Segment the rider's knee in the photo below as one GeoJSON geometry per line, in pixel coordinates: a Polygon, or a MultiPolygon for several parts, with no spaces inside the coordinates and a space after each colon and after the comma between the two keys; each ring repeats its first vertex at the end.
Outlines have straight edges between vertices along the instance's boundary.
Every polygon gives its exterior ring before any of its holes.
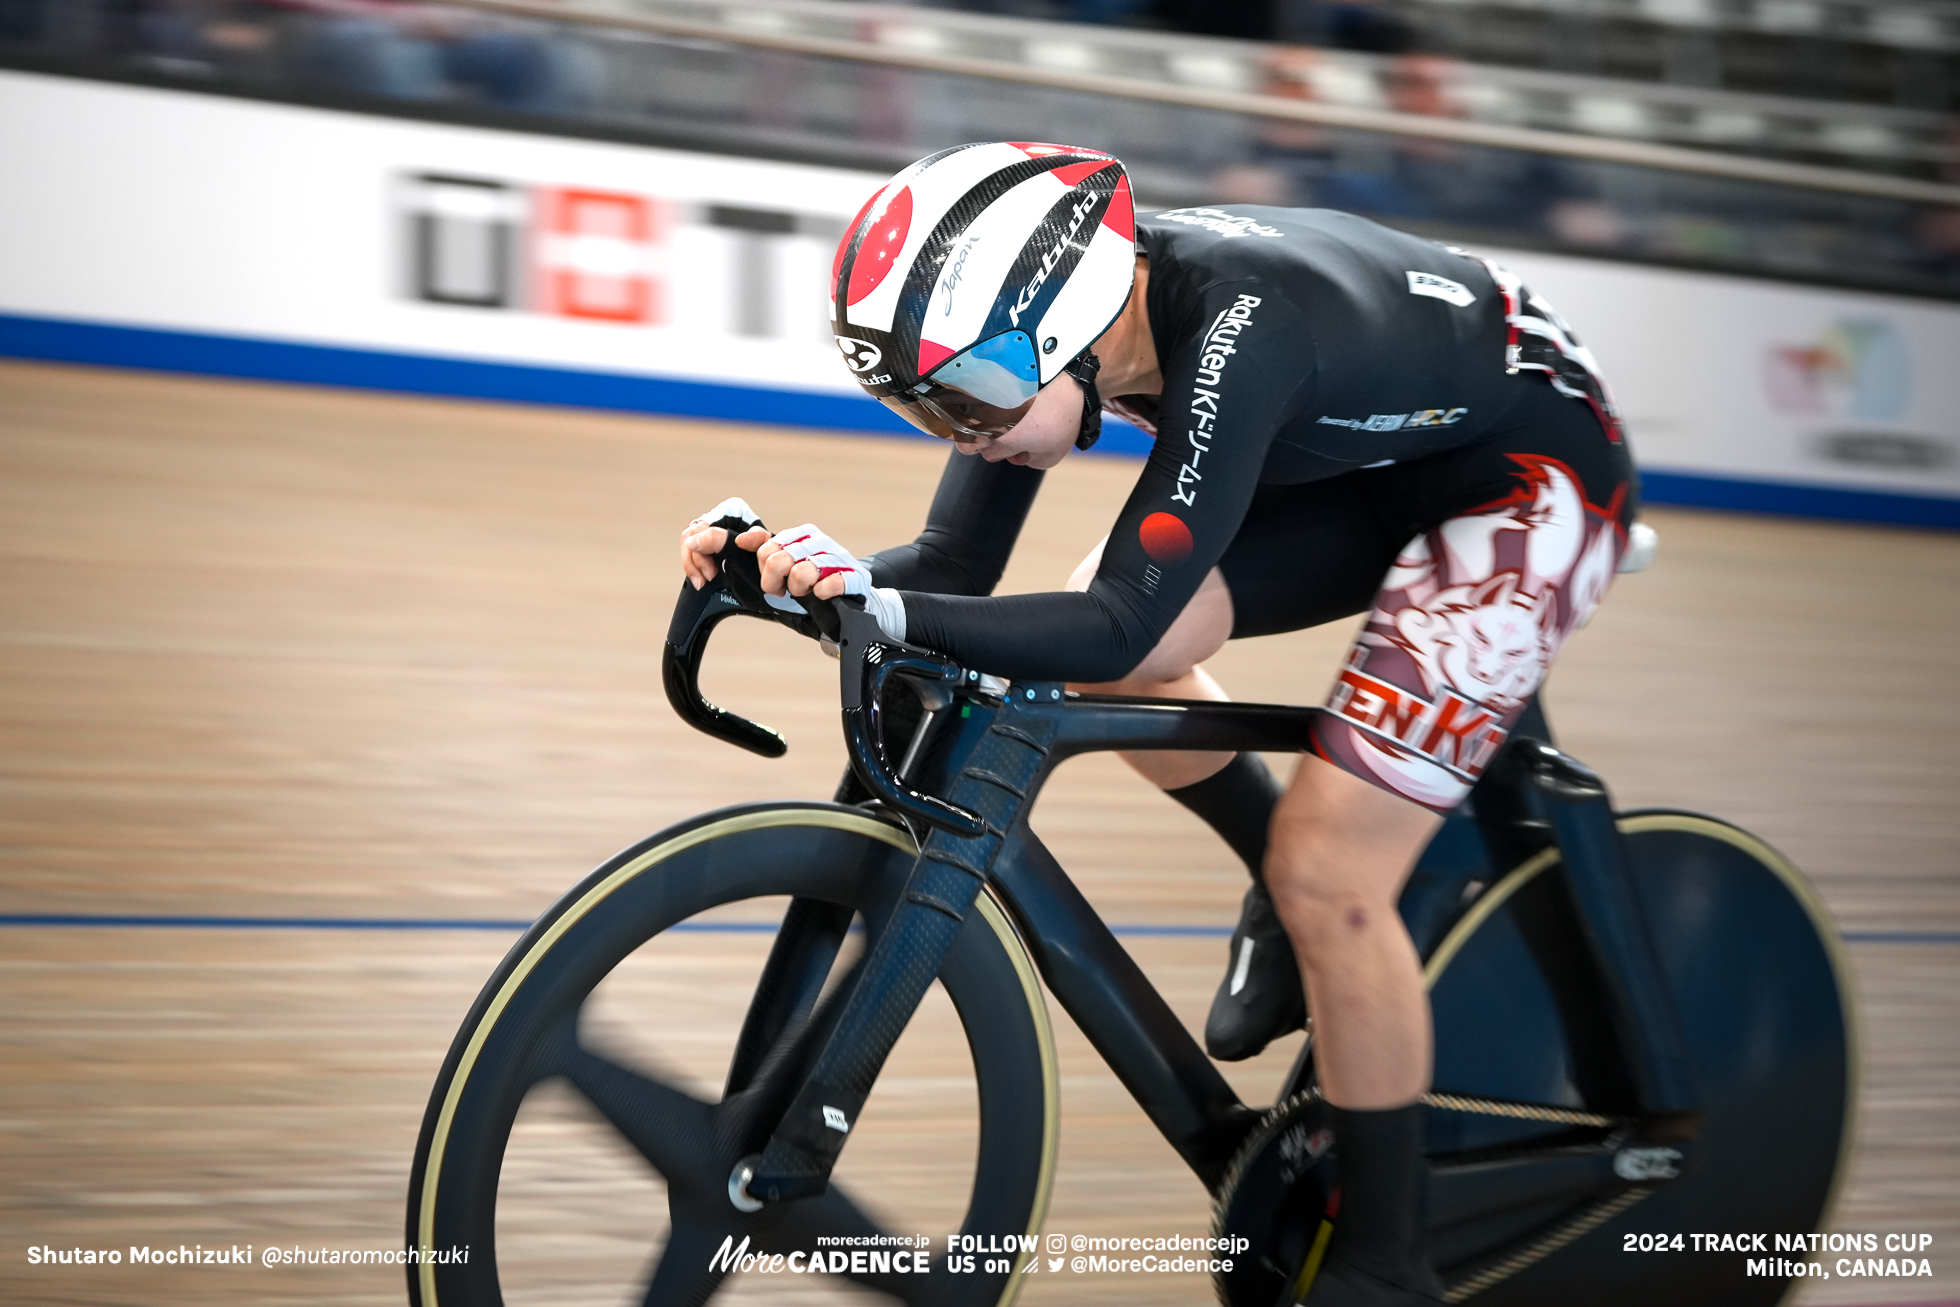
{"type": "Polygon", "coordinates": [[[1347,860],[1316,855],[1311,851],[1294,849],[1282,838],[1270,848],[1264,874],[1267,886],[1288,933],[1308,956],[1330,957],[1339,953],[1344,947],[1370,937],[1384,926],[1400,924],[1394,892],[1377,877],[1357,875],[1347,860]]]}
{"type": "Polygon", "coordinates": [[[1270,893],[1290,935],[1307,951],[1337,949],[1347,941],[1362,938],[1386,921],[1396,921],[1395,905],[1335,877],[1323,877],[1275,875],[1270,862],[1267,878],[1270,893]]]}

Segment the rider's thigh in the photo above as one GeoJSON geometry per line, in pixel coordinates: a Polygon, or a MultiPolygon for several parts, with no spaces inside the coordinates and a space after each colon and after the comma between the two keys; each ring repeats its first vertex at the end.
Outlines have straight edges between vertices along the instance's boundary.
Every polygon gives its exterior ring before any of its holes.
{"type": "Polygon", "coordinates": [[[1425,808],[1309,753],[1303,756],[1293,781],[1275,809],[1265,878],[1290,925],[1337,916],[1355,908],[1392,910],[1416,859],[1441,820],[1425,808]]]}
{"type": "Polygon", "coordinates": [[[1570,635],[1587,621],[1613,581],[1635,490],[1630,459],[1587,407],[1543,385],[1529,392],[1514,427],[1475,445],[1384,471],[1373,488],[1378,513],[1403,517],[1412,530],[1386,574],[1310,740],[1317,756],[1372,784],[1443,814],[1459,804],[1507,738],[1570,635]]]}

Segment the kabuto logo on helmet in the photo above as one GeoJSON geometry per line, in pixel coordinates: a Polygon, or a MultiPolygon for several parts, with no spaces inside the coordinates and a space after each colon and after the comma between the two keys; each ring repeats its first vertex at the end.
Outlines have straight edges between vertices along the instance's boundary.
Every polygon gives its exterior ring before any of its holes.
{"type": "Polygon", "coordinates": [[[1097,209],[1108,197],[1093,192],[1078,201],[1072,208],[1068,227],[1042,257],[1040,266],[1029,280],[1009,312],[1009,321],[1019,327],[1021,314],[1031,306],[1042,287],[1065,254],[1086,217],[1097,209]]]}
{"type": "Polygon", "coordinates": [[[844,359],[853,372],[864,373],[876,367],[882,359],[883,353],[874,343],[858,338],[838,335],[834,338],[844,359]]]}

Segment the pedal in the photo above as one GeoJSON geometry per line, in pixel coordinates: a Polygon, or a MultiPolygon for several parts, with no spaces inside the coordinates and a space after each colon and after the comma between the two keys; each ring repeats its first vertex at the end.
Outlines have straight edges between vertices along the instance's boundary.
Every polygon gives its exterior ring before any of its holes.
{"type": "Polygon", "coordinates": [[[1621,1179],[1635,1183],[1648,1183],[1674,1179],[1681,1174],[1684,1154],[1676,1148],[1655,1146],[1623,1148],[1616,1153],[1613,1164],[1614,1173],[1621,1179]]]}

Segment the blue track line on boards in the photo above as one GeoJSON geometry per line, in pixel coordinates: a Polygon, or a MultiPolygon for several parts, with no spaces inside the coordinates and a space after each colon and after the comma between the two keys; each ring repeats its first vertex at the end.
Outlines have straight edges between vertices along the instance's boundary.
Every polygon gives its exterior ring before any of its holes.
{"type": "MultiPolygon", "coordinates": [[[[367,918],[102,914],[0,914],[0,927],[36,927],[411,931],[526,931],[534,922],[518,920],[433,918],[367,918]]],[[[1232,925],[1133,923],[1109,927],[1118,936],[1223,938],[1232,935],[1232,925]]],[[[1846,943],[1960,945],[1960,932],[1918,931],[1851,931],[1840,936],[1846,943]]],[[[669,930],[694,933],[773,933],[778,927],[772,922],[709,922],[680,922],[669,930]]]]}
{"type": "Polygon", "coordinates": [[[1952,530],[1960,529],[1960,500],[1946,498],[1806,484],[1765,482],[1643,468],[1641,472],[1641,501],[1651,504],[1952,530]]]}
{"type": "MultiPolygon", "coordinates": [[[[847,392],[794,391],[697,380],[402,353],[0,313],[0,356],[37,360],[400,393],[826,429],[857,434],[932,440],[866,396],[847,392]]],[[[1152,441],[1132,424],[1111,418],[1095,453],[1143,457],[1152,441]]]]}
{"type": "MultiPolygon", "coordinates": [[[[444,357],[0,313],[0,357],[472,399],[829,429],[851,434],[928,438],[865,396],[841,392],[788,391],[694,380],[444,357]]],[[[1641,495],[1645,503],[1960,531],[1960,498],[1736,478],[1645,467],[1641,495]]],[[[1153,440],[1128,422],[1108,417],[1094,455],[1144,457],[1153,440]]]]}

